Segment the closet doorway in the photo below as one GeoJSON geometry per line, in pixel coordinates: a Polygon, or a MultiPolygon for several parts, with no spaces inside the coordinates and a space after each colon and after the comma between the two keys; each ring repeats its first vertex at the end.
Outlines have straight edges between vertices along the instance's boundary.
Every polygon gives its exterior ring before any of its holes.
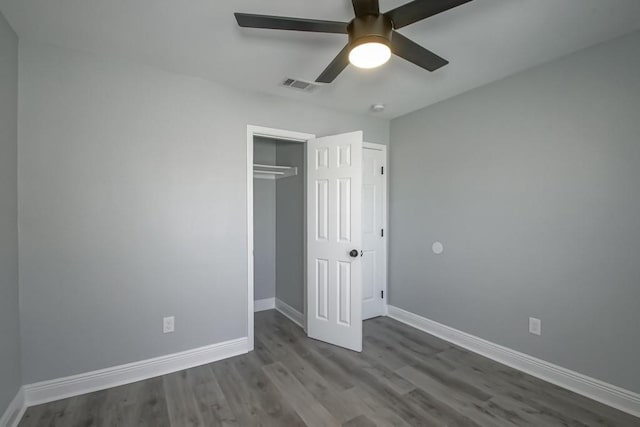
{"type": "Polygon", "coordinates": [[[386,197],[386,146],[364,143],[362,131],[319,138],[309,134],[252,126],[247,127],[247,163],[248,323],[249,350],[253,350],[254,312],[274,308],[304,329],[310,337],[357,351],[362,349],[362,319],[386,314],[387,214],[386,197]]]}

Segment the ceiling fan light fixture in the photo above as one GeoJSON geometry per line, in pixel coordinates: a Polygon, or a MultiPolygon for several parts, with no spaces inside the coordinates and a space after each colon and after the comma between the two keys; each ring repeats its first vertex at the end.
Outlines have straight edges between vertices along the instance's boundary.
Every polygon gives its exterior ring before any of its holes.
{"type": "Polygon", "coordinates": [[[348,58],[350,63],[358,68],[369,69],[375,68],[387,63],[391,56],[391,47],[392,25],[391,20],[383,15],[375,15],[367,14],[367,15],[356,17],[350,22],[347,29],[349,37],[349,53],[348,58]]]}
{"type": "Polygon", "coordinates": [[[350,64],[360,68],[375,68],[387,63],[392,53],[428,71],[434,71],[448,64],[447,60],[417,44],[395,30],[399,29],[469,2],[473,0],[412,0],[384,13],[380,13],[379,0],[352,0],[355,17],[349,22],[330,21],[313,19],[240,13],[235,13],[237,23],[241,27],[321,33],[348,34],[348,42],[316,79],[316,83],[331,83],[350,64]]]}
{"type": "Polygon", "coordinates": [[[391,50],[386,44],[375,41],[373,42],[366,42],[353,47],[350,51],[349,56],[349,60],[351,64],[359,68],[370,69],[378,67],[388,62],[391,56],[391,50]]]}

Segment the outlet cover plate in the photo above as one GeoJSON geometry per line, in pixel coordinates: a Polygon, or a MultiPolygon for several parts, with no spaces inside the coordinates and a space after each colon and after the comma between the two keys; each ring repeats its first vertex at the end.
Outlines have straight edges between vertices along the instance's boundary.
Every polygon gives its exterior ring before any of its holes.
{"type": "Polygon", "coordinates": [[[540,336],[541,334],[541,320],[537,318],[531,317],[529,319],[529,332],[532,334],[540,336]]]}
{"type": "Polygon", "coordinates": [[[170,316],[168,317],[164,317],[163,320],[163,333],[169,333],[174,332],[175,328],[175,318],[174,316],[170,316]]]}

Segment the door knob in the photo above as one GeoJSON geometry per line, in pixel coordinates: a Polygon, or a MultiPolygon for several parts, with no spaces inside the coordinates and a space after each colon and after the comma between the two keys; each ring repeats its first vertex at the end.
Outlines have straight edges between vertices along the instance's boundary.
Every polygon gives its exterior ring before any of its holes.
{"type": "Polygon", "coordinates": [[[354,258],[358,257],[358,250],[354,249],[352,249],[349,253],[350,256],[354,258]]]}

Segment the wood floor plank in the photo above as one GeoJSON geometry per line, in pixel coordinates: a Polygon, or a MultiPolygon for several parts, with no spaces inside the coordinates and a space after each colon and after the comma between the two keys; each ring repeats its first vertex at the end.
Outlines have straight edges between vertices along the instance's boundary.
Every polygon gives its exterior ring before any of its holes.
{"type": "MultiPolygon", "coordinates": [[[[273,363],[279,359],[279,358],[275,353],[270,350],[263,340],[262,336],[254,336],[254,351],[257,357],[260,359],[261,363],[265,365],[273,363]]],[[[286,355],[286,352],[283,353],[286,355]]]]}
{"type": "Polygon", "coordinates": [[[326,347],[324,350],[328,358],[343,370],[350,373],[357,385],[365,391],[373,396],[378,404],[385,406],[393,411],[411,425],[432,425],[435,421],[432,417],[421,408],[411,404],[404,399],[403,396],[395,392],[391,387],[380,381],[380,379],[367,371],[353,364],[352,360],[344,354],[346,350],[339,348],[326,347]]]}
{"type": "Polygon", "coordinates": [[[126,411],[130,400],[132,397],[129,392],[133,385],[125,385],[105,390],[105,395],[99,410],[99,422],[95,425],[126,426],[128,423],[126,411]]]}
{"type": "Polygon", "coordinates": [[[395,371],[400,375],[420,388],[433,392],[461,402],[467,402],[480,403],[488,401],[491,397],[491,395],[476,387],[471,384],[455,379],[451,376],[446,377],[429,375],[424,372],[419,370],[412,366],[407,366],[395,371]]]}
{"type": "Polygon", "coordinates": [[[584,425],[614,425],[627,426],[640,425],[636,418],[549,383],[521,372],[509,372],[509,368],[502,365],[496,367],[493,361],[490,365],[481,360],[472,368],[468,366],[462,366],[452,374],[482,389],[489,394],[524,404],[538,414],[539,418],[547,419],[549,424],[553,424],[552,419],[560,420],[564,423],[570,423],[584,425]]]}
{"type": "Polygon", "coordinates": [[[61,426],[60,421],[64,419],[65,413],[71,399],[64,399],[45,404],[35,406],[27,408],[24,415],[19,424],[20,427],[30,427],[49,426],[54,427],[61,426]]]}
{"type": "Polygon", "coordinates": [[[194,374],[188,377],[190,388],[203,420],[207,426],[238,426],[239,424],[214,374],[209,365],[202,366],[190,369],[194,374]]]}
{"type": "Polygon", "coordinates": [[[410,427],[410,425],[392,409],[388,407],[386,402],[377,400],[376,397],[358,387],[355,387],[342,393],[348,400],[350,404],[358,408],[356,409],[380,426],[405,427],[410,427]]]}
{"type": "MultiPolygon", "coordinates": [[[[416,354],[402,345],[378,339],[379,338],[369,337],[367,343],[379,352],[387,353],[387,357],[394,361],[386,365],[391,369],[395,370],[401,367],[409,365],[414,367],[432,376],[447,376],[447,372],[455,369],[455,365],[451,363],[442,361],[434,357],[437,353],[425,357],[416,354]]],[[[385,363],[385,358],[377,358],[383,363],[385,363]]]]}
{"type": "Polygon", "coordinates": [[[274,329],[270,329],[265,335],[269,336],[269,340],[264,339],[270,349],[274,350],[273,345],[277,348],[286,348],[288,351],[280,358],[286,358],[286,353],[293,352],[303,359],[309,364],[330,384],[334,387],[340,390],[346,390],[352,388],[353,384],[348,374],[335,367],[336,366],[322,356],[315,346],[318,343],[305,337],[306,342],[299,342],[296,336],[297,332],[288,332],[284,329],[280,329],[276,326],[272,325],[274,329]]]}
{"type": "Polygon", "coordinates": [[[364,335],[366,337],[373,337],[384,341],[394,346],[397,346],[408,349],[415,353],[419,357],[430,357],[434,354],[444,350],[439,345],[435,346],[429,345],[429,346],[418,343],[414,340],[408,338],[404,335],[399,334],[393,330],[380,320],[376,319],[371,325],[367,324],[364,335]]]}
{"type": "Polygon", "coordinates": [[[444,350],[439,350],[432,347],[425,347],[394,332],[388,328],[377,326],[370,328],[371,334],[365,338],[365,342],[376,342],[376,338],[381,344],[385,344],[385,348],[389,347],[397,349],[399,354],[398,357],[402,357],[405,364],[412,363],[407,359],[417,362],[423,362],[428,361],[430,365],[442,370],[451,370],[456,369],[457,365],[442,359],[435,358],[434,355],[444,350]]]}
{"type": "Polygon", "coordinates": [[[433,352],[439,352],[452,348],[451,344],[438,338],[420,331],[388,317],[373,318],[373,322],[390,331],[427,349],[433,350],[433,352]]]}
{"type": "Polygon", "coordinates": [[[263,425],[268,418],[266,413],[260,405],[258,400],[247,385],[236,371],[231,361],[233,359],[228,359],[209,365],[213,371],[216,378],[233,413],[241,426],[254,426],[263,425]]]}
{"type": "Polygon", "coordinates": [[[392,346],[376,337],[370,336],[364,338],[363,345],[363,352],[366,352],[370,358],[376,360],[381,364],[387,367],[391,370],[395,370],[408,364],[410,362],[397,352],[392,346]]]}
{"type": "Polygon", "coordinates": [[[134,383],[127,386],[127,395],[126,404],[124,410],[124,426],[150,427],[156,426],[161,427],[170,427],[170,422],[165,393],[163,379],[161,376],[147,380],[134,383]]]}
{"type": "Polygon", "coordinates": [[[101,416],[102,409],[106,403],[106,399],[108,394],[108,390],[102,390],[73,398],[67,410],[69,417],[68,425],[91,427],[105,425],[101,416]]]}
{"type": "Polygon", "coordinates": [[[197,403],[206,425],[221,426],[237,426],[239,424],[231,409],[221,388],[209,366],[196,367],[197,374],[192,377],[196,379],[191,381],[192,388],[194,392],[197,403]]]}
{"type": "Polygon", "coordinates": [[[262,368],[282,394],[291,404],[294,409],[301,417],[307,425],[318,426],[337,426],[341,423],[332,416],[313,396],[291,373],[282,363],[277,362],[262,368]]]}
{"type": "Polygon", "coordinates": [[[468,417],[462,413],[457,411],[450,406],[426,393],[420,389],[415,389],[406,395],[405,398],[416,405],[426,409],[437,421],[443,425],[450,426],[456,426],[481,427],[472,418],[468,417]]]}
{"type": "Polygon", "coordinates": [[[376,377],[380,382],[388,386],[401,395],[410,391],[416,387],[413,384],[394,372],[390,367],[384,365],[384,361],[365,352],[357,353],[346,350],[341,352],[345,357],[350,359],[354,365],[376,377]]]}
{"type": "Polygon", "coordinates": [[[517,381],[523,379],[527,376],[523,372],[515,370],[492,360],[458,347],[452,347],[435,355],[436,359],[441,359],[453,364],[458,368],[465,367],[475,369],[484,372],[490,372],[495,375],[498,375],[504,378],[510,378],[517,381]]]}
{"type": "Polygon", "coordinates": [[[568,421],[559,419],[556,417],[552,417],[545,413],[539,411],[533,408],[524,402],[520,402],[501,396],[495,396],[484,404],[487,411],[503,419],[508,421],[517,426],[538,426],[559,427],[568,425],[568,421]]]}
{"type": "Polygon", "coordinates": [[[331,385],[309,364],[303,359],[296,354],[292,352],[280,361],[312,395],[323,406],[340,422],[345,422],[356,417],[362,413],[358,411],[358,407],[347,397],[342,389],[331,385]]]}
{"type": "Polygon", "coordinates": [[[394,372],[391,367],[397,365],[386,363],[385,358],[376,357],[371,351],[371,346],[359,353],[321,342],[315,342],[313,343],[319,350],[321,354],[323,353],[339,355],[349,361],[351,366],[356,367],[371,374],[381,382],[393,389],[399,394],[403,394],[414,389],[414,385],[394,372]]]}
{"type": "Polygon", "coordinates": [[[293,408],[293,404],[281,394],[263,370],[258,358],[252,352],[250,354],[233,359],[233,367],[249,388],[249,392],[253,395],[260,406],[264,411],[267,417],[263,422],[272,425],[303,426],[304,422],[299,415],[293,408]]]}
{"type": "Polygon", "coordinates": [[[375,427],[378,425],[372,421],[367,417],[364,415],[360,415],[344,423],[343,424],[344,427],[375,427]]]}
{"type": "Polygon", "coordinates": [[[179,425],[187,427],[204,425],[204,421],[197,404],[188,376],[191,376],[193,371],[181,371],[163,376],[169,416],[171,424],[177,426],[179,425]]]}
{"type": "Polygon", "coordinates": [[[191,369],[167,375],[163,378],[169,417],[173,426],[234,426],[239,425],[224,395],[211,370],[208,366],[200,366],[191,369]]]}

